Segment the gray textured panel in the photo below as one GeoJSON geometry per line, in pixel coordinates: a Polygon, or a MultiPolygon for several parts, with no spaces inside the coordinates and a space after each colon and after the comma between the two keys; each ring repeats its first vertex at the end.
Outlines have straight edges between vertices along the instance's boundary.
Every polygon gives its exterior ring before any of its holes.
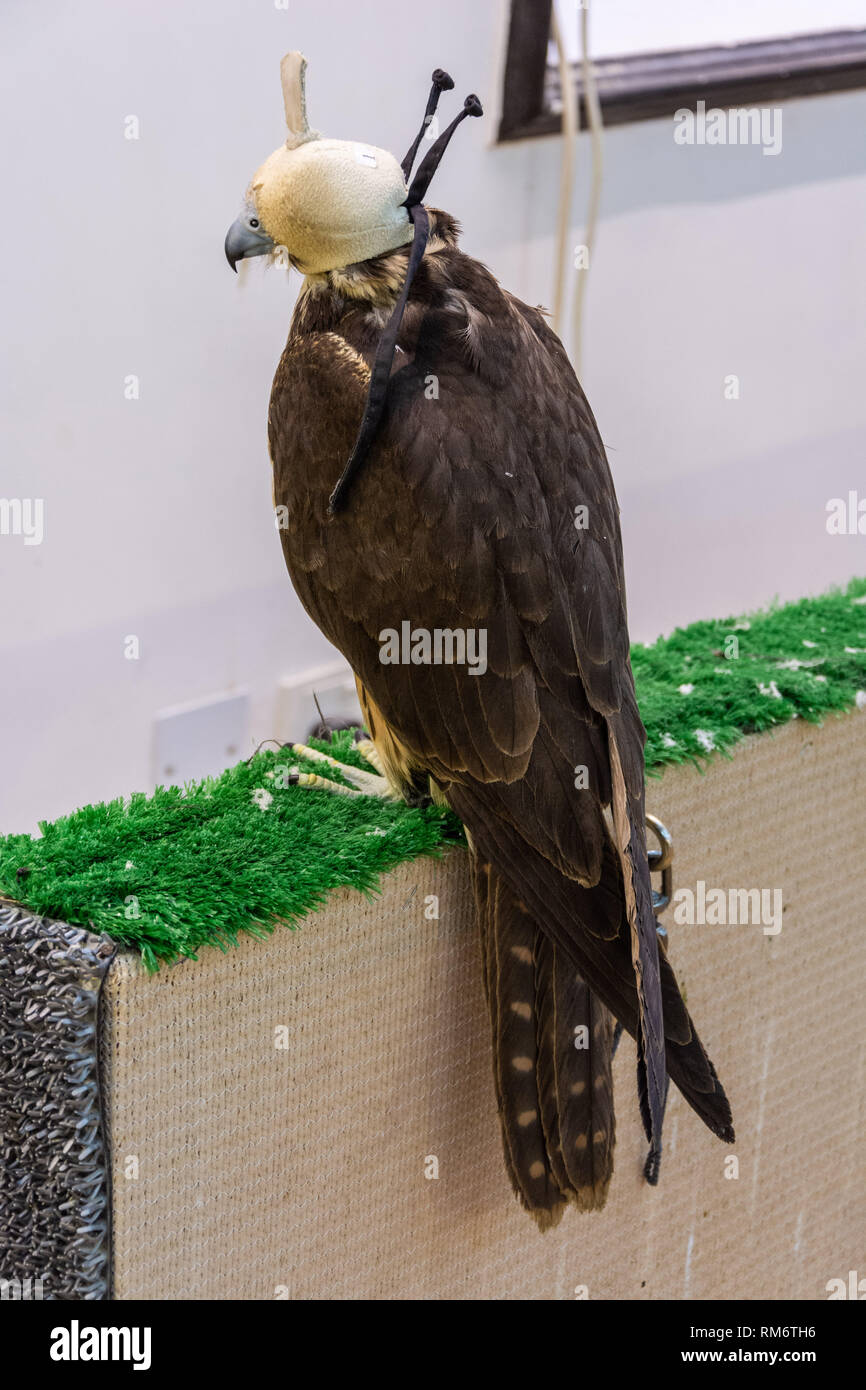
{"type": "Polygon", "coordinates": [[[109,939],[37,916],[12,903],[0,899],[0,1282],[0,1296],[91,1301],[108,1297],[110,1249],[108,1176],[100,1106],[97,1042],[97,1014],[101,984],[117,948],[109,939]]]}

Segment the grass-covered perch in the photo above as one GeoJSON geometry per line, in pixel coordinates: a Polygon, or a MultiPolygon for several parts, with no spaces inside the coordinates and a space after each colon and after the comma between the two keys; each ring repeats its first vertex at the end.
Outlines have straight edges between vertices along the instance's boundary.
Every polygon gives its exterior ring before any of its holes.
{"type": "MultiPolygon", "coordinates": [[[[353,799],[280,784],[275,768],[303,763],[289,752],[264,750],[216,778],[89,806],[40,828],[40,836],[12,835],[0,839],[0,894],[42,915],[107,934],[123,946],[140,952],[149,968],[194,954],[203,944],[228,948],[242,931],[265,936],[279,920],[292,923],[321,904],[331,889],[345,885],[368,893],[376,890],[381,873],[418,856],[440,854],[445,843],[463,838],[452,813],[431,807],[412,809],[371,798],[353,799]]],[[[635,645],[631,653],[641,711],[648,731],[646,762],[650,774],[673,762],[702,761],[715,750],[726,751],[743,736],[800,717],[818,724],[828,714],[866,706],[866,578],[839,590],[737,619],[696,622],[649,646],[635,645]]],[[[364,766],[348,732],[336,734],[332,745],[315,744],[342,760],[364,766]]]]}

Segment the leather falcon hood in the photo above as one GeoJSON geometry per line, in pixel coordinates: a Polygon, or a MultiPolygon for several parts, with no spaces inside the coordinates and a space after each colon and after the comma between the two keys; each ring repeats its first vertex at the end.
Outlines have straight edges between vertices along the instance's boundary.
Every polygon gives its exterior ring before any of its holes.
{"type": "Polygon", "coordinates": [[[293,262],[305,273],[320,273],[379,255],[411,241],[413,230],[405,204],[407,189],[399,162],[386,150],[360,142],[324,138],[309,126],[306,108],[306,59],[297,51],[282,58],[281,76],[288,134],[285,143],[272,153],[254,175],[248,192],[264,228],[275,244],[284,246],[293,262]]]}

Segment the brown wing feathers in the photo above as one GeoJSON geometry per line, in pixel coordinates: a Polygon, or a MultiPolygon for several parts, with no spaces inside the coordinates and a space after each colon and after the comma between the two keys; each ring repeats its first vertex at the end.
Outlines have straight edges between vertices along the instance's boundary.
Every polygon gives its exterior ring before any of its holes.
{"type": "MultiPolygon", "coordinates": [[[[686,1011],[667,958],[656,945],[643,827],[643,735],[631,675],[616,497],[595,423],[559,342],[538,314],[504,293],[485,269],[455,249],[456,224],[432,211],[434,235],[412,286],[381,430],[343,512],[330,519],[327,500],[355,439],[382,317],[322,281],[302,295],[274,385],[268,422],[277,503],[288,508],[288,527],[280,533],[293,583],[308,612],[353,666],[406,768],[433,777],[466,824],[488,881],[478,898],[500,1103],[510,1173],[523,1201],[552,1222],[566,1197],[588,1206],[601,1199],[609,1178],[613,1139],[608,1010],[639,1040],[642,1106],[649,1135],[658,1144],[667,1071],[711,1129],[727,1138],[732,1134],[727,1100],[686,1011]],[[485,629],[488,658],[483,675],[458,665],[382,665],[379,634],[406,621],[419,628],[485,629]],[[574,1012],[590,1015],[592,1046],[587,1057],[573,1047],[574,1012]],[[531,1060],[525,1072],[508,1064],[508,1055],[531,1060]],[[615,845],[602,813],[611,806],[615,845]],[[534,1109],[537,1123],[518,1123],[534,1109]]],[[[368,263],[366,274],[392,284],[394,255],[368,263]]]]}

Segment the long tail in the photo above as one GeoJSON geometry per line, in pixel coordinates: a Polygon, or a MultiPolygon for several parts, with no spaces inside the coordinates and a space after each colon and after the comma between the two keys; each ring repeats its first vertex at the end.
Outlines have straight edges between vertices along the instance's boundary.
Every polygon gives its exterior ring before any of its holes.
{"type": "MultiPolygon", "coordinates": [[[[631,929],[625,913],[621,866],[612,842],[606,847],[601,877],[597,885],[588,888],[565,878],[503,817],[494,815],[466,787],[449,789],[449,802],[466,825],[478,860],[496,865],[492,872],[503,878],[535,923],[543,922],[545,933],[608,1009],[633,1037],[639,1038],[640,1021],[632,952],[631,929]]],[[[667,1073],[710,1130],[728,1144],[735,1136],[727,1097],[690,1016],[664,949],[658,948],[658,961],[667,1073]]]]}
{"type": "Polygon", "coordinates": [[[614,1117],[611,1068],[613,1020],[564,953],[539,927],[500,875],[488,862],[473,854],[473,868],[482,949],[485,989],[491,1018],[495,1080],[506,1164],[516,1195],[543,1231],[557,1223],[569,1202],[584,1210],[603,1207],[613,1169],[614,1117]]]}

